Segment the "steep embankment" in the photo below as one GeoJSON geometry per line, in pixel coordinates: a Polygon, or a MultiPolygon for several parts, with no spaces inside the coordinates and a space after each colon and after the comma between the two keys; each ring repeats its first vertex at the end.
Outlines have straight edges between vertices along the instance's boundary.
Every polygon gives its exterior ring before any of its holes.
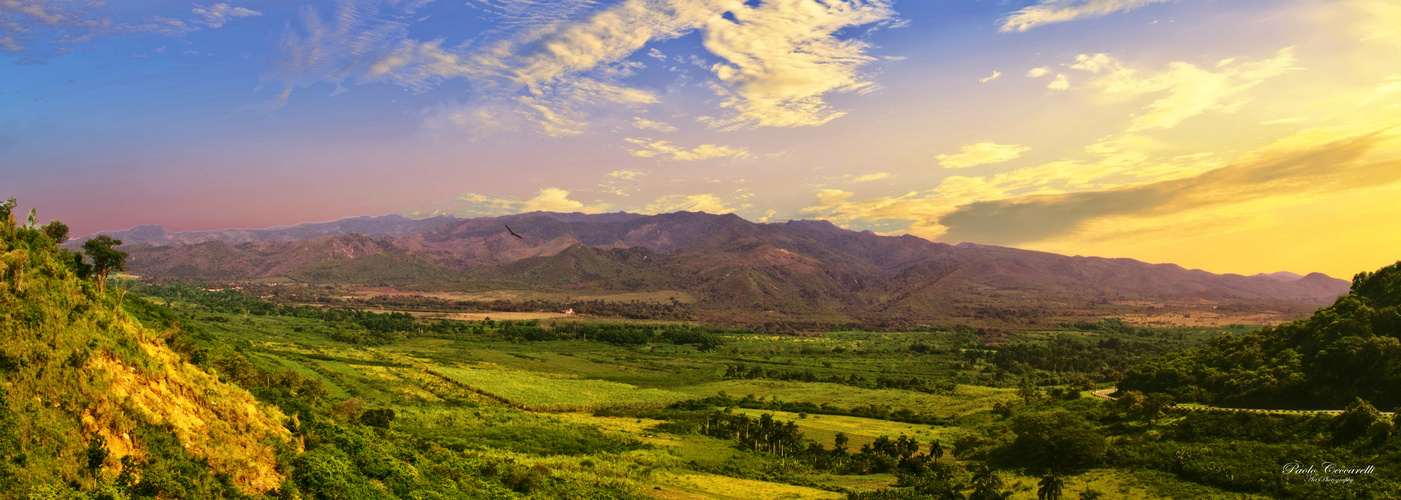
{"type": "Polygon", "coordinates": [[[40,229],[19,227],[7,212],[0,220],[0,338],[0,499],[63,494],[63,488],[95,492],[139,483],[154,491],[179,491],[190,497],[223,497],[266,492],[281,485],[285,478],[278,468],[278,454],[299,446],[285,427],[283,413],[259,403],[247,392],[185,362],[162,341],[172,333],[147,329],[121,309],[123,293],[78,276],[86,270],[40,229]]]}
{"type": "Polygon", "coordinates": [[[1129,372],[1119,386],[1123,389],[1172,394],[1179,401],[1194,401],[1235,406],[1289,408],[1339,408],[1360,397],[1385,410],[1401,406],[1401,262],[1372,273],[1360,273],[1354,278],[1350,292],[1307,318],[1238,338],[1219,338],[1202,348],[1176,353],[1149,362],[1129,372]]]}

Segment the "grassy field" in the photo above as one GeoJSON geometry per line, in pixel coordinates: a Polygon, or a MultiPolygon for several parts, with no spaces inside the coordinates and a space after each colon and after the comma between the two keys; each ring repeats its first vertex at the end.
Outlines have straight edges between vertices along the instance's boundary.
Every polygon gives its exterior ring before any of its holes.
{"type": "Polygon", "coordinates": [[[655,389],[643,389],[632,385],[600,380],[557,378],[529,372],[484,368],[462,368],[435,366],[428,368],[429,372],[440,375],[487,395],[501,399],[523,409],[538,411],[576,411],[606,408],[651,408],[662,407],[686,398],[685,394],[655,389]]]}
{"type": "Polygon", "coordinates": [[[706,474],[678,474],[669,472],[657,474],[654,479],[656,485],[646,494],[653,498],[669,500],[838,500],[844,498],[844,494],[806,487],[706,474]]]}

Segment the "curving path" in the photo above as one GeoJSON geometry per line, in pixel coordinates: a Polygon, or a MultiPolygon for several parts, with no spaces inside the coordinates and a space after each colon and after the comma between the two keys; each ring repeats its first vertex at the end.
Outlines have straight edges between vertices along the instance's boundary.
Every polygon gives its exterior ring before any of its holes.
{"type": "MultiPolygon", "coordinates": [[[[1345,410],[1296,410],[1274,409],[1248,408],[1211,407],[1205,406],[1173,406],[1173,409],[1193,411],[1241,411],[1274,414],[1341,414],[1345,410]]],[[[1110,395],[1117,391],[1117,387],[1109,388],[1092,391],[1092,395],[1095,397],[1112,401],[1116,399],[1110,395]]],[[[1394,415],[1394,412],[1381,412],[1382,415],[1394,415]]]]}

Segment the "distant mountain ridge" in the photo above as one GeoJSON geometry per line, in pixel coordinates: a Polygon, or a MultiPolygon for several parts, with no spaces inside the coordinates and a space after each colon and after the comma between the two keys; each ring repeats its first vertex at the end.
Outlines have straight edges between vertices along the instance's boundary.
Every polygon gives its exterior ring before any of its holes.
{"type": "Polygon", "coordinates": [[[127,245],[131,273],[157,279],[211,279],[235,281],[282,277],[304,282],[378,285],[455,286],[467,282],[516,283],[522,286],[617,291],[686,290],[708,307],[765,310],[799,314],[887,315],[933,317],[976,309],[989,303],[1039,305],[1081,301],[1197,300],[1326,304],[1348,290],[1349,282],[1316,273],[1292,279],[1285,273],[1251,276],[1214,274],[1170,264],[1151,264],[1129,259],[1075,257],[989,245],[937,243],[910,235],[885,236],[843,229],[820,219],[754,224],[735,215],[680,212],[654,215],[530,213],[496,217],[412,219],[396,216],[368,217],[256,230],[162,234],[142,226],[113,235],[147,242],[127,245]],[[507,233],[506,224],[523,238],[507,233]]]}
{"type": "Polygon", "coordinates": [[[440,216],[422,219],[414,219],[395,214],[374,217],[366,216],[347,218],[329,222],[310,223],[255,229],[234,228],[218,230],[170,232],[160,225],[139,225],[125,230],[111,231],[102,231],[70,241],[65,247],[81,246],[82,242],[100,235],[108,235],[121,240],[126,245],[150,244],[154,246],[194,244],[215,241],[233,244],[249,242],[284,242],[305,240],[323,236],[335,236],[353,234],[361,234],[367,236],[401,236],[428,229],[460,219],[450,216],[440,216]]]}

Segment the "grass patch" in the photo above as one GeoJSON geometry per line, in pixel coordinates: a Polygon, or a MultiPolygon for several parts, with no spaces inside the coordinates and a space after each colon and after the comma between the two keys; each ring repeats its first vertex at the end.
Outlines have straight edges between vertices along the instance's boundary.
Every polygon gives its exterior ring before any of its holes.
{"type": "Polygon", "coordinates": [[[581,411],[605,408],[656,408],[689,398],[686,394],[656,389],[642,389],[632,385],[600,380],[558,378],[524,371],[471,368],[459,368],[436,366],[429,370],[487,395],[506,401],[519,408],[536,411],[581,411]]]}

